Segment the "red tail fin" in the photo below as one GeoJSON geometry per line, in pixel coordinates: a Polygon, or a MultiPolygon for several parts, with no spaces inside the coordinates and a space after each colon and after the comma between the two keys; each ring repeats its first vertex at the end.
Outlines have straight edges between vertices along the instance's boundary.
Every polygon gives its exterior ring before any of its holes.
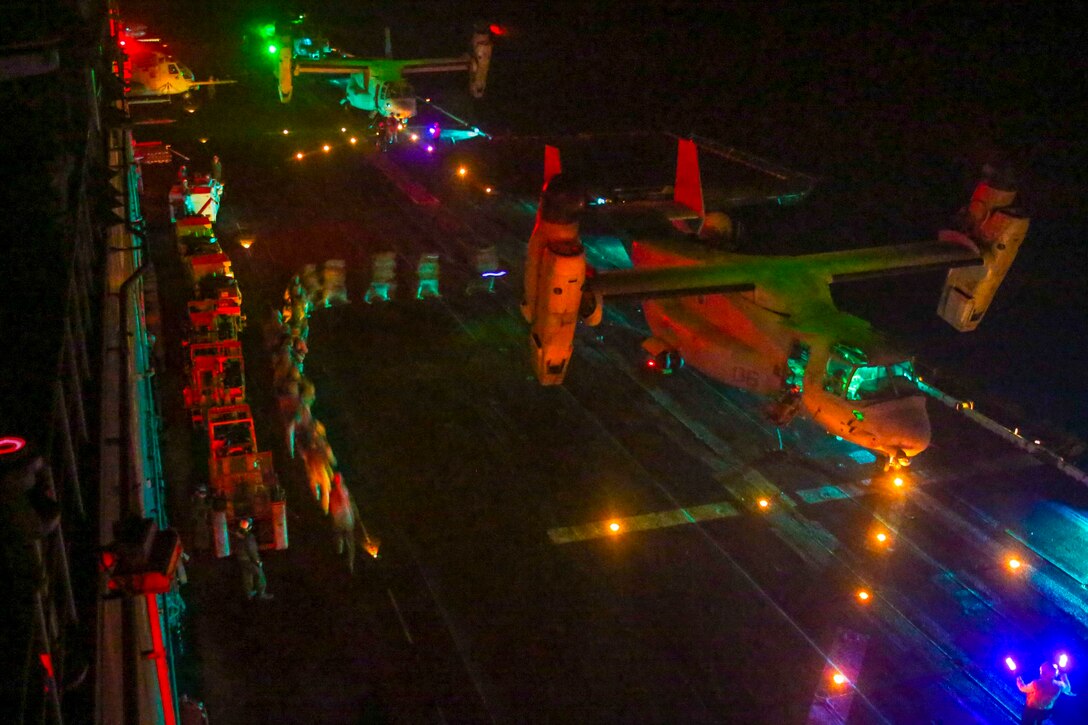
{"type": "Polygon", "coordinates": [[[545,145],[544,172],[544,185],[546,186],[553,177],[561,173],[561,168],[560,153],[558,148],[550,145],[545,145]]]}
{"type": "Polygon", "coordinates": [[[678,148],[676,174],[674,189],[674,201],[689,208],[701,218],[705,216],[703,196],[696,144],[690,140],[679,139],[678,148]]]}

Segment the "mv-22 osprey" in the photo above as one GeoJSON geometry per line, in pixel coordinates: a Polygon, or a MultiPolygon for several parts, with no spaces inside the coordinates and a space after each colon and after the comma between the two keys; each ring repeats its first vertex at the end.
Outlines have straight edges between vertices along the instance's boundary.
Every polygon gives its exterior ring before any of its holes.
{"type": "Polygon", "coordinates": [[[485,28],[473,32],[469,53],[459,57],[407,59],[393,60],[389,32],[386,28],[386,58],[327,57],[314,59],[301,56],[295,52],[295,46],[286,36],[279,45],[269,46],[277,50],[276,74],[280,101],[287,104],[293,96],[295,75],[318,74],[347,77],[344,83],[345,97],[341,102],[375,115],[391,117],[402,123],[417,114],[417,99],[405,76],[430,73],[467,71],[469,78],[469,89],[474,98],[481,98],[485,90],[493,44],[489,30],[485,28]]]}
{"type": "MultiPolygon", "coordinates": [[[[633,269],[587,274],[585,251],[579,237],[579,220],[586,202],[581,190],[561,175],[558,149],[545,148],[545,183],[526,258],[522,313],[531,326],[532,367],[542,385],[560,385],[569,367],[576,323],[600,324],[605,298],[639,297],[652,336],[642,345],[650,355],[648,364],[668,373],[686,363],[715,380],[769,397],[771,419],[782,425],[802,410],[830,433],[877,453],[885,461],[885,469],[905,466],[930,444],[930,426],[912,359],[898,353],[868,322],[835,308],[829,286],[833,282],[949,267],[937,313],[961,332],[978,326],[1028,230],[1029,219],[1013,205],[1016,193],[985,182],[977,185],[958,231],[941,231],[938,240],[795,256],[759,256],[724,252],[693,239],[632,240],[630,251],[633,269]]],[[[695,143],[680,139],[671,219],[710,227],[713,217],[705,212],[695,143]]]]}

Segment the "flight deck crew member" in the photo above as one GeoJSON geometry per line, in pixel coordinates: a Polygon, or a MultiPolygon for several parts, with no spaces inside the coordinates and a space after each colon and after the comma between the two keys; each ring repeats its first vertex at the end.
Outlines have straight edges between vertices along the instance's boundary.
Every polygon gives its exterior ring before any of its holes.
{"type": "Polygon", "coordinates": [[[1059,668],[1053,663],[1047,662],[1039,667],[1040,677],[1032,682],[1025,684],[1021,678],[1017,677],[1016,683],[1019,690],[1026,694],[1026,701],[1021,720],[1022,725],[1034,725],[1043,723],[1050,718],[1054,704],[1062,694],[1071,694],[1071,686],[1067,674],[1059,672],[1059,668]]]}
{"type": "Polygon", "coordinates": [[[243,585],[250,601],[255,598],[266,600],[272,599],[273,595],[266,592],[267,583],[257,542],[252,529],[252,521],[248,518],[241,518],[233,534],[235,538],[234,554],[242,571],[243,585]]]}
{"type": "Polygon", "coordinates": [[[185,216],[191,216],[195,215],[196,211],[192,196],[192,190],[190,182],[187,176],[181,179],[180,183],[180,187],[183,203],[183,211],[185,216]]]}
{"type": "Polygon", "coordinates": [[[216,181],[222,183],[222,165],[218,156],[213,154],[211,168],[211,178],[216,181]]]}
{"type": "Polygon", "coordinates": [[[333,477],[330,495],[329,511],[332,521],[338,554],[346,553],[349,572],[353,574],[356,549],[354,534],[356,520],[354,503],[349,492],[343,483],[341,472],[336,472],[333,477]]]}
{"type": "Polygon", "coordinates": [[[193,551],[197,553],[203,553],[209,551],[211,547],[211,525],[210,521],[211,507],[206,487],[200,485],[191,496],[191,540],[190,544],[193,551]]]}

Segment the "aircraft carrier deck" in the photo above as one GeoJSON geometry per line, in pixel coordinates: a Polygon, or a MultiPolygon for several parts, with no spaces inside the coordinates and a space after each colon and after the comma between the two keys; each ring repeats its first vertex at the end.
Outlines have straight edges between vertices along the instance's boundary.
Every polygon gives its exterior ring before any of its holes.
{"type": "MultiPolygon", "coordinates": [[[[687,370],[666,378],[647,376],[638,346],[646,329],[635,303],[611,305],[601,327],[579,331],[571,370],[563,387],[540,388],[527,362],[526,328],[518,311],[521,256],[533,222],[543,139],[472,142],[427,155],[414,148],[380,154],[345,141],[360,125],[304,97],[288,108],[257,100],[233,110],[221,103],[173,127],[152,127],[138,139],[169,137],[180,151],[223,157],[226,191],[218,228],[243,290],[249,322],[245,342],[249,394],[263,446],[271,446],[289,498],[291,546],[264,556],[272,602],[246,602],[234,561],[196,557],[189,565],[187,641],[178,688],[205,701],[213,723],[526,722],[1002,723],[1016,721],[1023,700],[1003,659],[1014,655],[1027,673],[1062,648],[1074,659],[1073,686],[1081,686],[1077,659],[1088,657],[1087,489],[937,403],[930,403],[935,443],[915,463],[902,490],[872,476],[871,456],[800,420],[779,433],[762,417],[760,401],[687,370]],[[315,407],[366,522],[383,541],[381,559],[360,558],[354,578],[335,555],[330,526],[308,494],[301,465],[285,454],[260,325],[301,265],[346,259],[351,305],[314,312],[304,373],[317,385],[315,407]],[[400,283],[395,301],[365,305],[371,255],[388,249],[398,255],[400,283]],[[465,294],[476,249],[493,244],[510,274],[497,280],[494,294],[465,294]],[[427,251],[441,254],[441,299],[415,300],[415,261],[427,251]],[[404,192],[406,178],[424,186],[436,204],[416,204],[404,192]],[[238,224],[257,235],[251,250],[236,245],[238,224]]],[[[167,227],[160,223],[152,241],[164,310],[166,455],[173,485],[173,519],[184,523],[190,493],[204,470],[178,393],[180,324],[186,293],[167,227]]],[[[165,213],[167,171],[147,169],[145,209],[165,213]]],[[[1088,720],[1084,698],[1062,698],[1054,722],[1088,720]]],[[[608,234],[587,221],[585,240],[599,257],[609,254],[608,234]]],[[[670,139],[658,138],[654,169],[671,175],[670,139]]],[[[564,159],[577,166],[579,144],[568,139],[564,159]]]]}

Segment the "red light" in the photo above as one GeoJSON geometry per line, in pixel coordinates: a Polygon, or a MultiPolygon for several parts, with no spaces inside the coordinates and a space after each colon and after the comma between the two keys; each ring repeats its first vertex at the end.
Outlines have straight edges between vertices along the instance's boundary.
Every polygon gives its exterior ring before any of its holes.
{"type": "Polygon", "coordinates": [[[51,655],[48,653],[40,653],[39,656],[42,665],[50,678],[55,677],[51,655]]]}
{"type": "Polygon", "coordinates": [[[655,361],[651,359],[647,361],[647,366],[650,367],[655,367],[656,365],[655,361]]]}
{"type": "Polygon", "coordinates": [[[505,35],[507,31],[503,26],[496,24],[489,24],[489,30],[492,34],[497,36],[501,36],[505,35]]]}
{"type": "Polygon", "coordinates": [[[119,44],[123,47],[126,46],[126,42],[125,40],[121,40],[119,44]]]}
{"type": "Polygon", "coordinates": [[[0,455],[5,455],[17,452],[26,446],[26,441],[21,438],[13,436],[8,436],[0,438],[0,455]]]}

